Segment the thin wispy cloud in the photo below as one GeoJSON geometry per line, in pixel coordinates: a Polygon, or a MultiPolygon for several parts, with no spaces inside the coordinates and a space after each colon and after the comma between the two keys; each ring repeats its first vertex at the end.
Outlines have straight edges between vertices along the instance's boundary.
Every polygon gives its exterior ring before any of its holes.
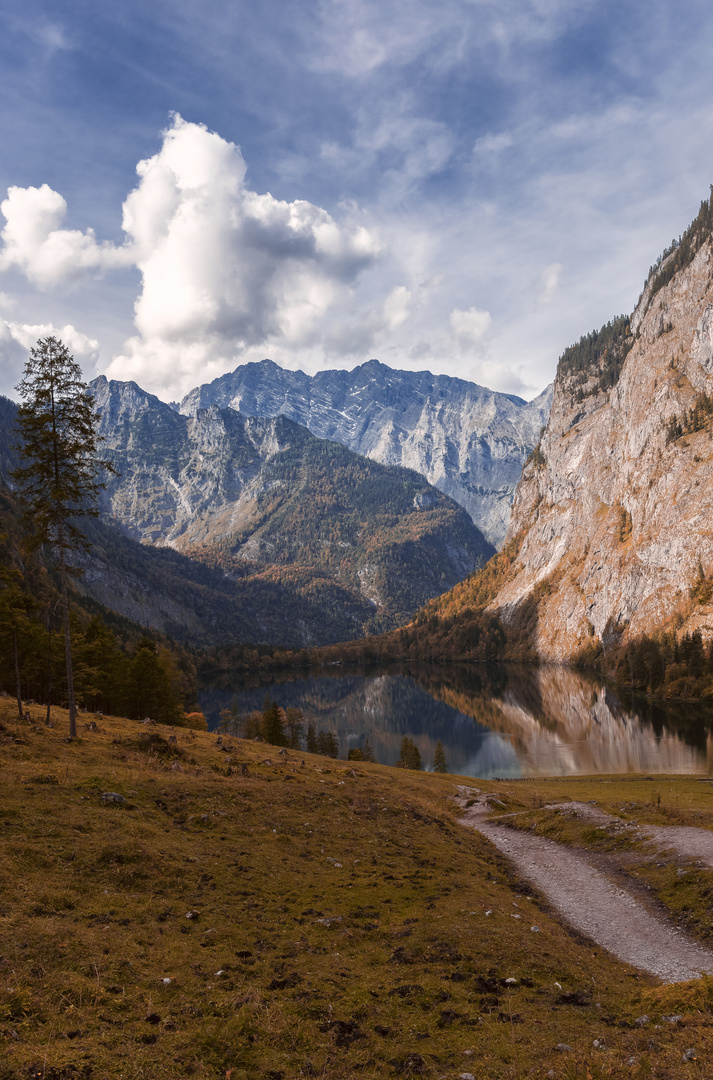
{"type": "MultiPolygon", "coordinates": [[[[349,366],[374,356],[400,367],[428,367],[530,395],[543,389],[564,346],[635,302],[648,266],[693,217],[713,178],[712,10],[700,0],[638,0],[623,7],[610,0],[448,0],[436,6],[421,0],[310,0],[298,9],[270,0],[258,5],[217,0],[199,10],[192,0],[90,7],[68,0],[59,16],[48,0],[8,0],[0,57],[1,198],[5,213],[0,278],[4,317],[18,326],[71,326],[99,349],[81,356],[117,377],[136,378],[167,397],[244,359],[267,356],[294,367],[349,366]],[[189,135],[205,176],[193,187],[179,178],[189,167],[189,135]],[[184,116],[181,132],[168,117],[184,116]]],[[[18,340],[6,330],[0,342],[0,390],[15,382],[18,340]]]]}

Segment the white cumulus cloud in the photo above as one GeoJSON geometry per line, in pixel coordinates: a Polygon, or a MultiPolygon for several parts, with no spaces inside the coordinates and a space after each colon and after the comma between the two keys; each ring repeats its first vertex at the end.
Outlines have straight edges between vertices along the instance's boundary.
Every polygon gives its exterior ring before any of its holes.
{"type": "Polygon", "coordinates": [[[142,289],[134,307],[138,335],[127,342],[124,354],[114,358],[107,371],[108,376],[135,379],[145,385],[183,392],[208,373],[216,374],[249,355],[252,349],[307,348],[321,340],[326,313],[382,250],[376,233],[359,224],[344,229],[323,209],[303,200],[288,202],[252,191],[245,183],[246,165],[239,148],[201,125],[187,123],[176,115],[158,154],[138,164],[139,185],[125,200],[123,224],[142,274],[142,289]]]}
{"type": "MultiPolygon", "coordinates": [[[[0,208],[6,217],[0,260],[0,270],[16,267],[41,288],[70,283],[88,273],[134,264],[141,271],[142,283],[135,305],[136,333],[107,367],[107,376],[134,380],[151,389],[177,394],[253,355],[253,351],[303,350],[318,345],[325,335],[325,317],[339,300],[345,300],[359,274],[382,255],[382,246],[376,231],[359,222],[351,209],[352,223],[341,225],[325,210],[305,200],[285,201],[253,191],[245,182],[246,165],[239,147],[205,128],[174,115],[159,152],[136,166],[140,182],[124,201],[122,222],[127,241],[121,246],[98,243],[91,229],[84,232],[60,228],[68,209],[62,196],[45,185],[39,188],[11,188],[0,208]]],[[[385,322],[398,326],[405,300],[396,290],[386,301],[385,322]]]]}
{"type": "Polygon", "coordinates": [[[463,351],[469,351],[475,348],[480,348],[493,320],[489,312],[472,307],[467,310],[455,309],[450,313],[450,325],[457,343],[463,351]]]}
{"type": "Polygon", "coordinates": [[[32,187],[25,188],[9,187],[7,197],[0,205],[0,210],[7,221],[0,234],[5,244],[0,253],[0,270],[18,267],[34,284],[43,289],[79,279],[87,273],[130,264],[133,257],[129,249],[116,247],[110,244],[98,244],[91,228],[85,232],[60,228],[67,212],[67,204],[63,197],[44,183],[40,188],[32,187]]]}

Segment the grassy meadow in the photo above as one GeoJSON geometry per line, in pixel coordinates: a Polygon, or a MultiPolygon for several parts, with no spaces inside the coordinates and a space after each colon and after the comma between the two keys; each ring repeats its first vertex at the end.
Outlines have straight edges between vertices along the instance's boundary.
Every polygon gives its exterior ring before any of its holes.
{"type": "MultiPolygon", "coordinates": [[[[483,837],[457,824],[456,778],[325,758],[212,734],[80,713],[78,740],[68,744],[66,713],[53,708],[53,727],[43,725],[44,709],[28,704],[29,721],[19,722],[13,701],[0,698],[0,1080],[160,1080],[194,1076],[231,1080],[364,1077],[503,1078],[706,1077],[713,1059],[713,979],[666,987],[622,964],[560,923],[483,837]]],[[[660,804],[644,780],[475,781],[475,786],[496,792],[505,811],[541,831],[552,829],[543,806],[559,799],[595,799],[601,808],[687,823],[713,825],[712,787],[693,779],[656,779],[660,804]]],[[[559,839],[579,844],[575,823],[561,823],[559,839]]]]}

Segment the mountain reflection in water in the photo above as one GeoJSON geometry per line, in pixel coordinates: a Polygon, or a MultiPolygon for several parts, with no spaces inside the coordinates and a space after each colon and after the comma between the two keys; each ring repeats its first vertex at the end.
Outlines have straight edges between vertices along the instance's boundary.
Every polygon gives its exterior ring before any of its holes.
{"type": "Polygon", "coordinates": [[[212,728],[218,726],[220,711],[235,702],[242,715],[261,708],[266,693],[283,707],[298,706],[317,729],[336,731],[342,757],[369,738],[378,762],[393,765],[398,759],[402,737],[409,736],[417,744],[426,769],[432,766],[436,742],[444,745],[449,772],[479,777],[611,773],[710,773],[713,769],[713,710],[703,706],[655,707],[645,701],[628,702],[598,679],[560,667],[541,668],[413,665],[378,670],[333,668],[307,677],[273,682],[225,677],[202,690],[199,700],[212,728]]]}

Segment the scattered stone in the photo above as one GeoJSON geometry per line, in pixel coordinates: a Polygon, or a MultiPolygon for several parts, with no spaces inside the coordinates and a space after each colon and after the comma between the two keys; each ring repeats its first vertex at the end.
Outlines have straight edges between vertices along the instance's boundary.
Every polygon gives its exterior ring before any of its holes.
{"type": "Polygon", "coordinates": [[[523,917],[519,914],[511,914],[511,917],[514,919],[518,920],[522,918],[523,917]]]}
{"type": "Polygon", "coordinates": [[[278,752],[280,756],[288,756],[287,750],[283,747],[278,752]]]}
{"type": "Polygon", "coordinates": [[[649,1023],[649,1019],[648,1015],[643,1015],[635,1020],[635,1024],[641,1028],[649,1023]]]}
{"type": "Polygon", "coordinates": [[[91,721],[85,725],[87,730],[94,732],[98,732],[98,726],[95,721],[91,721]]]}
{"type": "Polygon", "coordinates": [[[508,986],[512,986],[517,985],[517,979],[512,977],[510,977],[505,979],[505,985],[508,986]]]}
{"type": "Polygon", "coordinates": [[[492,913],[492,909],[488,910],[486,910],[485,914],[486,916],[490,916],[492,913]]]}
{"type": "Polygon", "coordinates": [[[165,985],[169,985],[172,981],[171,977],[166,977],[162,979],[162,983],[165,985]]]}
{"type": "Polygon", "coordinates": [[[540,927],[536,925],[532,925],[530,929],[531,929],[531,932],[536,933],[541,933],[541,931],[540,927]]]}
{"type": "Polygon", "coordinates": [[[676,1015],[663,1016],[662,1019],[672,1024],[675,1024],[682,1020],[683,1018],[682,1014],[674,1014],[676,1015]]]}
{"type": "Polygon", "coordinates": [[[335,923],[341,922],[343,917],[340,916],[336,917],[331,917],[317,918],[315,922],[328,927],[335,923]]]}
{"type": "Polygon", "coordinates": [[[603,1041],[598,1039],[594,1039],[592,1044],[593,1048],[598,1049],[604,1049],[604,1043],[603,1041]]]}
{"type": "Polygon", "coordinates": [[[697,1054],[694,1048],[688,1048],[683,1054],[683,1061],[690,1061],[697,1060],[697,1054]]]}
{"type": "Polygon", "coordinates": [[[476,1080],[475,1075],[469,1072],[466,1072],[459,1074],[459,1080],[476,1080]]]}
{"type": "Polygon", "coordinates": [[[104,792],[101,796],[102,801],[106,803],[110,803],[122,805],[126,805],[127,801],[125,797],[119,793],[113,792],[104,792]]]}
{"type": "Polygon", "coordinates": [[[178,761],[174,761],[170,767],[170,770],[176,772],[182,772],[183,770],[181,765],[178,761]]]}
{"type": "Polygon", "coordinates": [[[569,1045],[565,1043],[558,1043],[555,1048],[558,1051],[563,1053],[572,1052],[574,1051],[574,1048],[569,1045]]]}
{"type": "Polygon", "coordinates": [[[637,1059],[635,1055],[631,1055],[626,1061],[626,1065],[630,1067],[634,1067],[637,1063],[637,1059]]]}
{"type": "Polygon", "coordinates": [[[191,910],[186,914],[185,918],[191,920],[195,920],[199,918],[200,913],[196,910],[191,910]]]}

